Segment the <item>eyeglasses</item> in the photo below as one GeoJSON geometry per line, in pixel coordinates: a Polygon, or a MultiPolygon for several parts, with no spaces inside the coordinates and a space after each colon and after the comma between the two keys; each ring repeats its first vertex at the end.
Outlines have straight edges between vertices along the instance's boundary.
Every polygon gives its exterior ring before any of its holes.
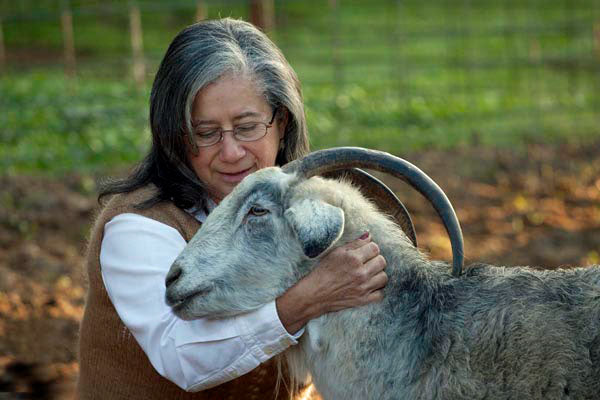
{"type": "Polygon", "coordinates": [[[273,113],[271,120],[267,123],[263,122],[249,122],[238,125],[230,130],[225,130],[219,127],[215,128],[203,128],[195,131],[195,142],[198,147],[206,147],[214,145],[222,141],[224,132],[232,132],[235,139],[244,142],[250,142],[258,140],[265,136],[268,130],[272,126],[278,109],[276,108],[273,113]]]}

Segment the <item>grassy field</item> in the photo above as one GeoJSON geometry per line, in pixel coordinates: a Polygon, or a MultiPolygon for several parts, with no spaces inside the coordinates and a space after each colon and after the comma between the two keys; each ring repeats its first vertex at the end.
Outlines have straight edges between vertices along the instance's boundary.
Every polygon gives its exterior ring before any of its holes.
{"type": "MultiPolygon", "coordinates": [[[[593,0],[561,1],[432,1],[338,1],[338,8],[332,8],[329,1],[295,1],[275,2],[277,29],[269,34],[282,49],[303,81],[307,115],[313,148],[352,145],[383,149],[400,155],[407,150],[477,145],[518,147],[531,142],[591,142],[600,135],[600,6],[593,0]]],[[[61,66],[62,42],[57,1],[5,3],[3,29],[8,57],[8,69],[0,78],[0,168],[13,174],[28,171],[64,172],[69,170],[96,171],[137,161],[148,145],[147,104],[153,72],[173,35],[193,20],[195,1],[137,1],[141,8],[145,56],[148,64],[147,84],[140,89],[129,79],[130,54],[127,2],[71,1],[79,73],[76,79],[65,78],[61,66]]],[[[237,1],[206,1],[208,16],[248,17],[245,3],[237,1]]]]}

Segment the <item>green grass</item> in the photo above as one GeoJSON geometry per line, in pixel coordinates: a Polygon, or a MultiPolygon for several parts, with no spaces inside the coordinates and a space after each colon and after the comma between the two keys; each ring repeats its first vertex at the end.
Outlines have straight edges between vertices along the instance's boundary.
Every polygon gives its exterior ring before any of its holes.
{"type": "MultiPolygon", "coordinates": [[[[399,154],[421,148],[450,148],[478,143],[487,146],[517,146],[541,141],[590,143],[600,138],[600,45],[593,33],[600,22],[600,5],[593,0],[453,1],[380,0],[374,1],[342,0],[340,9],[332,11],[327,0],[294,1],[276,2],[278,29],[270,34],[289,59],[303,83],[312,147],[321,148],[342,145],[357,145],[387,150],[399,154]]],[[[195,1],[141,1],[145,56],[148,62],[148,83],[140,90],[131,83],[127,2],[108,1],[109,9],[91,0],[72,1],[79,78],[65,79],[60,66],[62,45],[56,1],[8,3],[10,8],[2,10],[4,35],[10,63],[8,72],[0,77],[0,169],[13,173],[45,171],[52,173],[74,170],[96,171],[117,165],[127,165],[139,159],[148,147],[147,107],[151,77],[172,37],[183,27],[193,21],[195,1]],[[35,57],[38,52],[46,57],[39,63],[35,57]]],[[[248,17],[244,2],[207,0],[209,17],[227,16],[248,17]]]]}
{"type": "Polygon", "coordinates": [[[33,74],[0,78],[0,92],[4,94],[0,99],[0,124],[1,128],[0,170],[10,173],[38,171],[52,173],[71,171],[89,172],[109,168],[114,165],[122,165],[139,159],[141,153],[145,151],[149,142],[149,132],[146,121],[147,90],[137,90],[133,85],[111,80],[83,80],[73,81],[66,79],[60,73],[33,74]]]}

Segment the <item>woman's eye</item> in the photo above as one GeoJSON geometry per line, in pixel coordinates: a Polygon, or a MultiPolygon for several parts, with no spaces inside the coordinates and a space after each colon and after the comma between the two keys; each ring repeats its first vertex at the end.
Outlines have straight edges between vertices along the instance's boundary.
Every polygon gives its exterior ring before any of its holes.
{"type": "Polygon", "coordinates": [[[248,124],[238,125],[236,128],[237,132],[242,133],[247,133],[252,132],[256,130],[258,125],[257,123],[246,123],[248,124]]]}
{"type": "Polygon", "coordinates": [[[257,216],[262,216],[268,213],[270,211],[266,209],[258,206],[252,206],[249,211],[249,214],[257,216]]]}
{"type": "Polygon", "coordinates": [[[201,139],[210,138],[212,138],[219,134],[218,130],[210,130],[208,131],[198,131],[197,134],[201,139]]]}

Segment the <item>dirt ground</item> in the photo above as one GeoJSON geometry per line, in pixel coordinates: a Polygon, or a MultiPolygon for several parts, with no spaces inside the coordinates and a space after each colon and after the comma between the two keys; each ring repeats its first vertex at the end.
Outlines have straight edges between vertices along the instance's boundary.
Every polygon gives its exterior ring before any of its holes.
{"type": "MultiPolygon", "coordinates": [[[[78,370],[76,347],[78,325],[84,305],[85,281],[82,268],[85,239],[96,204],[91,178],[74,175],[59,179],[26,176],[0,177],[0,335],[0,399],[11,398],[8,392],[23,392],[20,398],[62,398],[71,393],[78,370]]],[[[479,261],[508,265],[527,265],[550,268],[600,264],[600,141],[592,145],[580,146],[531,145],[524,151],[467,148],[450,151],[432,151],[402,156],[417,165],[439,183],[455,206],[464,231],[467,263],[479,261]]],[[[433,209],[403,183],[385,179],[406,205],[414,220],[420,246],[433,257],[450,260],[450,245],[433,209]]]]}

